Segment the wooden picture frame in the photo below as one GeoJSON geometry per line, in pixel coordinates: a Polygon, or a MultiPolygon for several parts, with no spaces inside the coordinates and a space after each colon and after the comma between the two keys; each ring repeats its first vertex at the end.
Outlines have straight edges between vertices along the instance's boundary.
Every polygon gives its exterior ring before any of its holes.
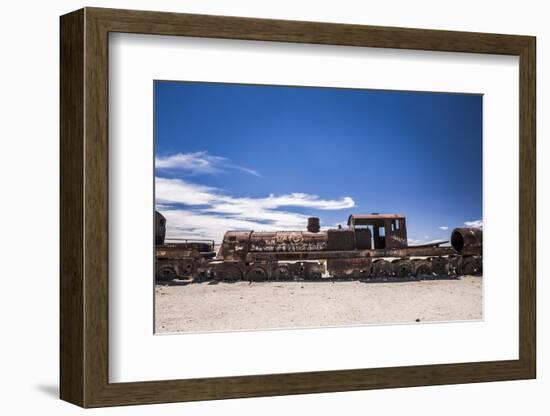
{"type": "Polygon", "coordinates": [[[275,20],[92,8],[86,8],[62,16],[60,21],[61,39],[61,72],[60,111],[61,154],[60,337],[60,395],[62,399],[83,407],[92,407],[296,394],[525,379],[536,378],[536,315],[535,260],[536,237],[535,64],[536,42],[534,37],[524,36],[275,20]],[[114,32],[339,45],[509,55],[519,56],[520,183],[519,322],[519,359],[515,360],[348,370],[124,383],[109,383],[108,372],[108,35],[114,32]]]}

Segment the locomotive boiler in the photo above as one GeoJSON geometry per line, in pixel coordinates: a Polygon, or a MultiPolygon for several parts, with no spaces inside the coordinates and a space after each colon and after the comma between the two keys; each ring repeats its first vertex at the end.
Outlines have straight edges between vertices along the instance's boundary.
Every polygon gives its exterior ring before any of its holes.
{"type": "MultiPolygon", "coordinates": [[[[301,279],[314,280],[326,278],[343,279],[407,278],[434,275],[450,275],[479,274],[482,270],[482,230],[475,228],[458,228],[452,231],[451,241],[439,241],[421,245],[408,246],[406,220],[404,215],[371,213],[366,215],[349,215],[346,228],[339,227],[321,230],[319,219],[315,217],[309,218],[306,230],[265,232],[261,231],[227,231],[219,248],[215,254],[213,241],[210,245],[203,242],[187,240],[181,243],[165,244],[157,238],[157,274],[157,280],[177,278],[191,279],[195,281],[210,280],[248,280],[252,281],[301,279]]],[[[157,226],[157,236],[163,231],[159,222],[157,226]]]]}

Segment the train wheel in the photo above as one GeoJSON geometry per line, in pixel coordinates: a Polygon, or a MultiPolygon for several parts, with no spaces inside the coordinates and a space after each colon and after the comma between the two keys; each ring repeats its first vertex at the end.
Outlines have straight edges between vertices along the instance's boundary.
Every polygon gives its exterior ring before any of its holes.
{"type": "Polygon", "coordinates": [[[165,265],[160,267],[159,267],[158,271],[157,269],[156,277],[158,281],[167,282],[177,278],[177,273],[174,266],[170,265],[165,265]]]}
{"type": "Polygon", "coordinates": [[[357,278],[361,280],[367,279],[371,276],[371,272],[370,268],[366,269],[367,268],[359,270],[359,271],[357,275],[357,278]]]}
{"type": "Polygon", "coordinates": [[[194,261],[192,260],[187,260],[180,266],[182,271],[182,276],[188,277],[192,277],[193,276],[195,267],[194,266],[194,261]]]}
{"type": "Polygon", "coordinates": [[[392,269],[393,273],[396,277],[405,278],[413,276],[414,272],[414,270],[412,264],[409,260],[397,260],[393,262],[392,263],[392,269]]]}
{"type": "Polygon", "coordinates": [[[310,280],[319,280],[321,279],[324,272],[324,267],[318,262],[314,263],[311,263],[307,265],[307,269],[305,277],[310,280]]]}
{"type": "Polygon", "coordinates": [[[220,270],[216,272],[216,276],[218,280],[236,281],[242,279],[242,272],[237,266],[231,265],[224,267],[220,270]]]}
{"type": "Polygon", "coordinates": [[[197,272],[193,280],[195,282],[203,282],[208,280],[208,275],[206,270],[203,269],[198,271],[197,272]]]}
{"type": "Polygon", "coordinates": [[[478,262],[476,258],[471,257],[469,258],[464,258],[460,267],[460,274],[463,275],[475,275],[480,273],[481,271],[480,262],[478,262]]]}
{"type": "Polygon", "coordinates": [[[387,277],[391,276],[392,269],[391,265],[392,264],[385,260],[378,260],[373,263],[372,268],[372,273],[373,277],[387,277]]]}
{"type": "Polygon", "coordinates": [[[311,280],[321,280],[322,278],[322,274],[320,272],[314,271],[310,273],[309,278],[311,280]]]}
{"type": "Polygon", "coordinates": [[[456,275],[460,274],[458,268],[458,257],[454,256],[450,256],[448,259],[448,274],[452,276],[456,276],[456,275]]]}
{"type": "Polygon", "coordinates": [[[266,281],[268,276],[266,270],[262,267],[258,266],[254,266],[248,271],[247,275],[247,279],[251,281],[266,281]]]}
{"type": "Polygon", "coordinates": [[[447,259],[440,257],[435,257],[431,259],[431,264],[432,272],[437,275],[440,276],[445,276],[448,274],[447,259]]]}
{"type": "Polygon", "coordinates": [[[414,263],[414,273],[416,277],[427,276],[431,275],[432,273],[430,262],[421,260],[416,260],[414,263]]]}
{"type": "Polygon", "coordinates": [[[291,272],[289,267],[285,265],[278,265],[273,272],[273,275],[272,275],[275,280],[289,280],[291,277],[291,272]]]}

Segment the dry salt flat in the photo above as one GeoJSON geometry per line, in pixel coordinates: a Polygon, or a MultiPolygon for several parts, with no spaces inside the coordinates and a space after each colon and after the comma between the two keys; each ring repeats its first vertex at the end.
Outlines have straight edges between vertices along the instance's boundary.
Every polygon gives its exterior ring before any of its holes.
{"type": "Polygon", "coordinates": [[[155,333],[222,331],[230,331],[264,329],[372,324],[424,322],[482,319],[482,276],[464,276],[458,279],[429,280],[400,282],[362,282],[358,281],[320,282],[269,282],[203,283],[160,285],[155,286],[155,333]]]}

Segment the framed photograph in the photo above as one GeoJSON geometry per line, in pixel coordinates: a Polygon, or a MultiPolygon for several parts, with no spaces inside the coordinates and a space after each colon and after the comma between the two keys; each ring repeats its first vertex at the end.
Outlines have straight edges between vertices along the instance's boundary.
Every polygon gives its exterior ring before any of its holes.
{"type": "Polygon", "coordinates": [[[60,398],[83,407],[93,407],[525,379],[536,378],[535,276],[535,37],[91,8],[61,16],[61,305],[60,398]]]}

